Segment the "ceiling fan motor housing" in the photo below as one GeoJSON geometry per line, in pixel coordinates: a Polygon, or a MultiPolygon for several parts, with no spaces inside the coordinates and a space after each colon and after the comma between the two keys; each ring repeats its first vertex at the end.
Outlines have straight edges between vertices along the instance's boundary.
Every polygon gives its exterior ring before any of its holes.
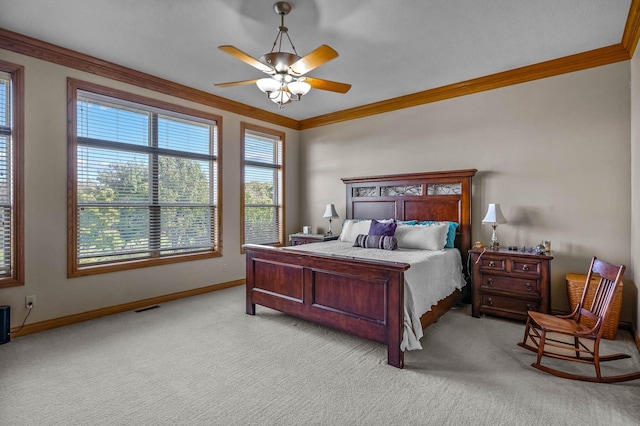
{"type": "Polygon", "coordinates": [[[301,57],[292,53],[284,52],[273,52],[263,55],[260,59],[260,61],[270,66],[274,67],[276,73],[289,73],[289,67],[300,59],[301,57]]]}

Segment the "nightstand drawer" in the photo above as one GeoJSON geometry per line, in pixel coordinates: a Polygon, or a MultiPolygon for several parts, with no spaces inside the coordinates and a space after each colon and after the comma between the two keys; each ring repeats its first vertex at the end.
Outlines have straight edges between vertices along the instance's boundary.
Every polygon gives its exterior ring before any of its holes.
{"type": "Polygon", "coordinates": [[[521,278],[516,278],[505,276],[483,275],[481,284],[483,288],[511,291],[515,291],[523,293],[540,294],[540,288],[538,280],[533,280],[521,278]]]}
{"type": "Polygon", "coordinates": [[[483,294],[481,302],[482,310],[485,311],[492,310],[508,312],[516,314],[522,314],[526,319],[526,312],[530,310],[539,311],[539,302],[532,300],[515,298],[507,296],[503,296],[490,294],[483,294]]]}
{"type": "Polygon", "coordinates": [[[534,260],[514,260],[513,265],[512,272],[516,272],[520,274],[525,274],[533,276],[541,276],[541,271],[542,263],[538,261],[534,260]]]}
{"type": "Polygon", "coordinates": [[[507,260],[503,258],[481,258],[480,265],[480,270],[493,271],[506,271],[506,264],[507,260]]]}

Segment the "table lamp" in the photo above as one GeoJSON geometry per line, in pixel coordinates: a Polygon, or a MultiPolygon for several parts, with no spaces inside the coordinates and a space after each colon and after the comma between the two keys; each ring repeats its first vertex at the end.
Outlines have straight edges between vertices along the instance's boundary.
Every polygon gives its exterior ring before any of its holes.
{"type": "Polygon", "coordinates": [[[491,224],[493,231],[490,248],[493,250],[499,250],[499,243],[497,239],[496,233],[496,229],[498,224],[507,223],[506,219],[502,213],[500,208],[500,204],[489,204],[487,212],[482,222],[484,224],[491,224]]]}
{"type": "Polygon", "coordinates": [[[328,218],[329,220],[329,230],[326,235],[333,235],[332,232],[331,227],[332,219],[337,218],[339,217],[336,211],[334,204],[327,204],[326,209],[324,213],[323,218],[328,218]]]}

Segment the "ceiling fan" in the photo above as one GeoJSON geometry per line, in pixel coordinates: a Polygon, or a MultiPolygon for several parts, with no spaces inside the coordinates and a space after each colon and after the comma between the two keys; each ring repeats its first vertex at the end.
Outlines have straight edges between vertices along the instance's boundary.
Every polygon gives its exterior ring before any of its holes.
{"type": "Polygon", "coordinates": [[[341,93],[346,93],[352,85],[305,76],[305,74],[337,57],[338,53],[328,45],[322,45],[303,57],[299,56],[288,34],[288,29],[284,24],[284,18],[291,10],[291,5],[286,2],[278,2],[273,5],[276,13],[281,16],[281,24],[271,51],[256,59],[231,45],[222,45],[217,48],[265,73],[268,77],[257,79],[215,84],[218,87],[227,87],[257,83],[258,87],[267,97],[281,108],[286,104],[292,101],[299,101],[303,95],[307,94],[311,88],[341,93]],[[291,46],[293,53],[281,51],[285,36],[291,46]]]}

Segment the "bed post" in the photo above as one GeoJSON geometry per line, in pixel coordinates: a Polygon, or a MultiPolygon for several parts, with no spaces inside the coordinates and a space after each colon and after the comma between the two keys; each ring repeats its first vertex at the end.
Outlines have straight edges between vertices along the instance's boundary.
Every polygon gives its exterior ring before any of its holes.
{"type": "Polygon", "coordinates": [[[254,272],[253,251],[246,251],[246,280],[245,278],[246,285],[246,314],[251,315],[255,315],[256,310],[256,306],[253,302],[252,295],[252,291],[255,286],[255,281],[254,272]]]}
{"type": "Polygon", "coordinates": [[[404,331],[404,272],[395,272],[390,274],[389,278],[387,294],[388,299],[387,310],[387,326],[388,334],[387,338],[388,360],[388,364],[395,367],[400,368],[404,368],[404,352],[400,348],[404,331]]]}

